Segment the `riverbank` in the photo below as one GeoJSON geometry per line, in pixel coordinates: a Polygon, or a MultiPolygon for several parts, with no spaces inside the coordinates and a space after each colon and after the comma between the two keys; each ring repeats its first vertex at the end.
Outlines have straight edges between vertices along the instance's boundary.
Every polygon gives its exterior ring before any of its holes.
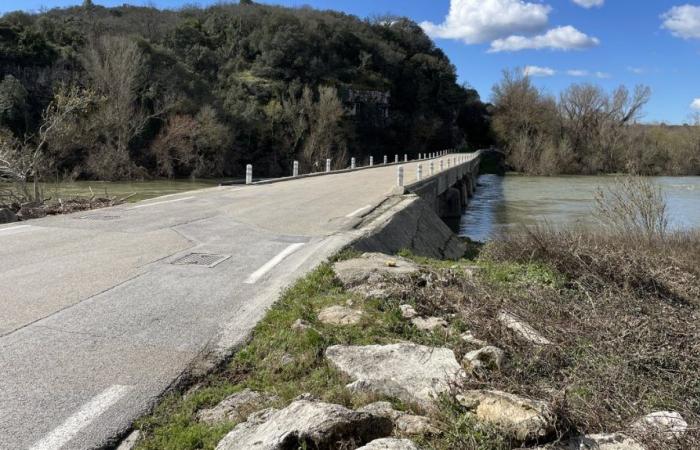
{"type": "Polygon", "coordinates": [[[546,445],[553,449],[582,442],[625,442],[629,449],[693,448],[700,443],[698,428],[698,313],[700,236],[681,235],[641,250],[632,241],[606,240],[601,236],[533,235],[472,247],[468,258],[454,262],[404,256],[366,256],[347,252],[321,267],[289,289],[256,328],[251,341],[224,366],[183,392],[173,393],[135,427],[141,432],[137,449],[247,448],[248,440],[261,440],[272,448],[358,448],[373,439],[391,435],[405,446],[368,448],[494,449],[546,445]]]}

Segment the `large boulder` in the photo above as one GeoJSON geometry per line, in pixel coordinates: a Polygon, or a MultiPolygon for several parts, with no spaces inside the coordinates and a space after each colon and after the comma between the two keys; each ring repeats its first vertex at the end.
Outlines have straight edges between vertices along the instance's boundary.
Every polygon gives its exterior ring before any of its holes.
{"type": "Polygon", "coordinates": [[[406,439],[384,438],[375,440],[364,446],[357,449],[358,450],[419,450],[419,448],[416,444],[411,441],[406,439]]]}
{"type": "Polygon", "coordinates": [[[200,410],[196,415],[198,420],[210,424],[214,424],[226,421],[233,421],[238,422],[246,419],[252,413],[260,409],[265,405],[280,400],[277,396],[257,392],[249,389],[245,389],[228,397],[212,408],[200,410]]]}
{"type": "Polygon", "coordinates": [[[339,345],[328,347],[325,355],[338,370],[356,380],[347,387],[355,392],[372,392],[398,398],[404,401],[413,402],[427,408],[431,408],[438,395],[449,392],[451,380],[465,376],[452,350],[445,348],[436,348],[407,343],[387,345],[350,346],[339,345]]]}
{"type": "Polygon", "coordinates": [[[11,223],[19,221],[17,216],[14,212],[9,209],[5,208],[0,208],[0,224],[11,223]]]}
{"type": "Polygon", "coordinates": [[[367,298],[389,298],[397,287],[392,282],[397,280],[404,279],[419,271],[418,265],[404,258],[391,256],[379,253],[365,253],[360,257],[335,263],[333,268],[338,278],[346,289],[359,294],[367,298]]]}
{"type": "Polygon", "coordinates": [[[383,417],[361,412],[356,412],[339,405],[309,400],[297,400],[282,410],[270,409],[264,410],[250,416],[247,421],[236,426],[217,446],[217,450],[284,450],[292,448],[312,448],[320,450],[328,450],[340,448],[345,442],[357,446],[391,434],[393,427],[391,420],[383,417]]]}
{"type": "Polygon", "coordinates": [[[470,390],[457,397],[458,402],[475,413],[478,420],[495,425],[511,435],[519,441],[523,442],[536,440],[550,435],[554,430],[556,418],[546,403],[542,401],[528,399],[509,393],[491,390],[470,390]]]}
{"type": "Polygon", "coordinates": [[[363,315],[361,311],[347,307],[347,306],[336,305],[325,308],[319,312],[318,317],[319,321],[325,324],[334,325],[357,325],[361,320],[363,315]]]}

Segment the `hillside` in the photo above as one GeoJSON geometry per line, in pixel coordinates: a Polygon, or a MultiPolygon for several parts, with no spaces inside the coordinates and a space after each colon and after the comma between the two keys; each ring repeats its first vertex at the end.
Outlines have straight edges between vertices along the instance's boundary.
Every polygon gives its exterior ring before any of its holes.
{"type": "Polygon", "coordinates": [[[0,141],[19,148],[26,135],[46,154],[36,171],[44,175],[112,179],[163,176],[241,176],[246,163],[255,163],[257,174],[273,176],[289,173],[293,159],[301,160],[302,170],[311,170],[326,158],[333,158],[335,167],[347,166],[350,155],[361,161],[371,155],[417,153],[462,145],[481,146],[488,142],[488,111],[475,90],[458,85],[454,66],[413,21],[401,18],[362,19],[336,12],[264,6],[245,1],[202,9],[190,8],[173,11],[131,6],[108,8],[94,5],[88,0],[82,6],[51,10],[38,14],[10,13],[0,18],[0,134],[0,141]],[[67,111],[56,126],[44,132],[39,128],[52,113],[67,111]]]}

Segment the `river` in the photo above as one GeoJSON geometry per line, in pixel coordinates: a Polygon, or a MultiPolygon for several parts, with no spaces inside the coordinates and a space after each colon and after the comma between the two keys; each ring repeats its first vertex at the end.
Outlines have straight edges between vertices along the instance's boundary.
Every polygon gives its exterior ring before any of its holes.
{"type": "Polygon", "coordinates": [[[130,196],[127,201],[135,202],[156,197],[193,190],[217,186],[222,180],[211,179],[193,180],[159,180],[124,182],[82,181],[54,183],[42,183],[45,196],[53,198],[69,198],[75,196],[89,196],[94,193],[98,197],[123,197],[130,196]]]}
{"type": "MultiPolygon", "coordinates": [[[[594,224],[594,219],[591,214],[596,187],[609,185],[615,181],[614,176],[573,176],[545,177],[510,174],[503,177],[492,175],[483,175],[479,178],[477,191],[461,219],[458,234],[475,240],[484,241],[500,232],[526,225],[531,225],[547,223],[556,226],[575,224],[594,224]]],[[[672,229],[700,228],[700,177],[653,177],[654,182],[659,184],[667,200],[669,217],[669,224],[672,229]]]]}

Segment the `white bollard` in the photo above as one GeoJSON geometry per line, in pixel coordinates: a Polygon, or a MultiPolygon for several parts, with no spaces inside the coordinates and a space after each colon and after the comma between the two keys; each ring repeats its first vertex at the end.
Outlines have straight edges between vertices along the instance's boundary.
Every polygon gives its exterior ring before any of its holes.
{"type": "Polygon", "coordinates": [[[326,159],[326,172],[330,172],[331,170],[331,159],[326,159]]]}
{"type": "Polygon", "coordinates": [[[252,184],[253,174],[253,168],[251,164],[247,164],[249,165],[246,165],[246,183],[247,185],[252,184]]]}
{"type": "Polygon", "coordinates": [[[388,163],[388,159],[387,155],[384,155],[383,160],[383,164],[387,165],[386,164],[388,163]]]}
{"type": "Polygon", "coordinates": [[[422,180],[422,164],[418,164],[417,169],[417,179],[418,181],[422,180]]]}
{"type": "Polygon", "coordinates": [[[399,161],[399,156],[397,153],[395,156],[394,163],[398,163],[399,161]]]}
{"type": "Polygon", "coordinates": [[[450,158],[447,158],[447,168],[449,169],[451,167],[451,163],[450,158]]]}
{"type": "Polygon", "coordinates": [[[404,162],[408,162],[408,155],[406,154],[404,154],[404,162]]]}
{"type": "Polygon", "coordinates": [[[298,161],[294,161],[293,164],[293,177],[298,177],[299,173],[299,163],[298,161]]]}
{"type": "Polygon", "coordinates": [[[404,170],[403,166],[398,166],[397,169],[397,186],[399,187],[403,187],[404,183],[404,170]]]}
{"type": "Polygon", "coordinates": [[[435,166],[434,161],[431,161],[430,164],[429,169],[430,167],[430,175],[433,176],[435,172],[435,166]]]}
{"type": "Polygon", "coordinates": [[[440,170],[441,172],[444,171],[444,160],[440,160],[440,170]]]}
{"type": "Polygon", "coordinates": [[[356,167],[356,159],[357,158],[353,157],[351,159],[351,169],[355,169],[356,167]]]}
{"type": "Polygon", "coordinates": [[[369,166],[372,167],[374,163],[373,156],[370,156],[369,159],[369,166]]]}

